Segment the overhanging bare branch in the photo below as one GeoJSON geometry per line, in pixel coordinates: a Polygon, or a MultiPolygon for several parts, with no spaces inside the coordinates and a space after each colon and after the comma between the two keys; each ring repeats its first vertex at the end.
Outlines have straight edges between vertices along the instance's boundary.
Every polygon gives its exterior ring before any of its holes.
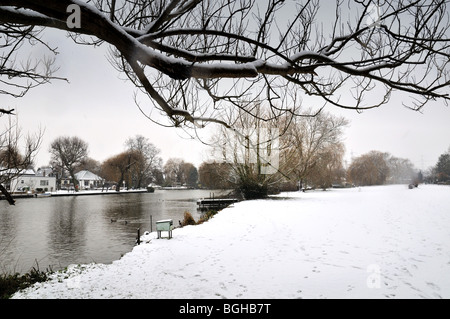
{"type": "Polygon", "coordinates": [[[229,107],[245,108],[240,101],[266,100],[272,108],[298,114],[300,99],[290,100],[291,94],[286,94],[285,90],[299,90],[309,97],[321,98],[320,108],[327,104],[357,110],[372,108],[387,103],[393,94],[410,95],[410,107],[419,110],[430,101],[441,100],[447,103],[450,99],[449,93],[450,21],[447,0],[386,1],[378,6],[372,1],[341,1],[321,7],[322,2],[309,0],[292,4],[275,0],[237,0],[203,1],[199,0],[135,1],[96,0],[87,2],[79,0],[1,0],[0,5],[0,24],[23,28],[38,26],[55,28],[70,32],[73,37],[88,35],[110,44],[115,50],[113,60],[117,68],[137,80],[136,85],[151,98],[176,126],[209,121],[229,125],[220,114],[229,107]],[[76,5],[80,10],[80,27],[70,28],[67,23],[69,5],[76,5]],[[203,102],[185,98],[189,90],[203,92],[197,95],[203,102]],[[337,12],[331,21],[329,12],[337,12]]]}

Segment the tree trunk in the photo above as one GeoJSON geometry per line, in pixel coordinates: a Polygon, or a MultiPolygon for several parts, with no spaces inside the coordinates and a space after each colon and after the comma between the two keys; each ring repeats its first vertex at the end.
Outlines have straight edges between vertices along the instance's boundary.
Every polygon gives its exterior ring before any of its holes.
{"type": "Polygon", "coordinates": [[[124,177],[125,173],[123,172],[122,171],[121,176],[116,187],[116,192],[120,192],[121,185],[123,184],[125,176],[124,177]]]}
{"type": "Polygon", "coordinates": [[[120,192],[121,185],[123,182],[123,178],[121,178],[118,182],[116,186],[116,192],[120,192]]]}
{"type": "Polygon", "coordinates": [[[68,169],[69,173],[70,174],[72,183],[73,183],[74,189],[77,193],[78,190],[77,186],[78,184],[78,182],[76,178],[75,177],[74,170],[72,169],[68,169]]]}
{"type": "Polygon", "coordinates": [[[3,194],[10,205],[15,205],[15,201],[9,193],[4,187],[4,186],[0,184],[0,190],[2,194],[3,192],[3,194]]]}

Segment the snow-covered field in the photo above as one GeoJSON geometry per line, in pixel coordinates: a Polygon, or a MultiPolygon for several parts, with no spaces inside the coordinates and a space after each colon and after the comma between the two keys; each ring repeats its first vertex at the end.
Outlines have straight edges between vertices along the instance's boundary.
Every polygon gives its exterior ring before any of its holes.
{"type": "Polygon", "coordinates": [[[269,298],[450,298],[450,186],[421,185],[416,189],[409,190],[404,184],[394,186],[369,187],[300,193],[283,193],[275,199],[242,202],[226,209],[204,224],[174,230],[172,240],[156,239],[154,233],[144,237],[151,242],[136,247],[122,258],[108,265],[94,264],[69,267],[68,271],[54,274],[51,281],[38,284],[22,292],[15,294],[14,298],[269,298]]]}

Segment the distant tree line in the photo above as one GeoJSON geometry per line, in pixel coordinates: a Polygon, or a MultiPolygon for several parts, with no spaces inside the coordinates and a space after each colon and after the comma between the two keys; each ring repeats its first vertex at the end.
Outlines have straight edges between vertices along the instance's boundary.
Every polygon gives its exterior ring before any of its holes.
{"type": "Polygon", "coordinates": [[[450,146],[446,153],[441,154],[435,166],[429,168],[425,175],[425,180],[430,183],[449,184],[450,186],[450,146]]]}
{"type": "MultiPolygon", "coordinates": [[[[210,160],[203,162],[198,169],[194,165],[179,158],[170,158],[164,165],[158,148],[146,138],[140,135],[128,138],[124,144],[124,152],[111,156],[101,163],[89,157],[89,144],[78,137],[58,137],[51,144],[49,150],[51,157],[50,167],[59,181],[63,178],[69,178],[74,188],[79,184],[74,175],[81,170],[87,170],[102,177],[105,181],[103,187],[114,187],[118,192],[122,187],[139,189],[148,185],[200,187],[210,189],[234,189],[245,198],[259,198],[273,192],[302,189],[392,184],[401,183],[408,184],[422,182],[422,172],[418,172],[410,160],[396,157],[388,153],[375,150],[354,158],[348,166],[344,165],[343,157],[345,152],[343,140],[343,130],[349,124],[346,119],[323,112],[310,117],[288,118],[278,116],[271,121],[262,121],[260,115],[265,109],[258,104],[254,109],[254,114],[248,115],[244,112],[239,112],[234,120],[239,129],[239,133],[221,128],[213,138],[215,147],[210,160]],[[277,154],[274,162],[272,154],[277,154]]],[[[11,127],[7,134],[0,136],[0,184],[7,184],[7,179],[22,173],[25,169],[33,167],[33,158],[41,143],[42,133],[32,137],[27,137],[24,152],[17,148],[20,132],[11,127]]],[[[423,181],[435,183],[450,183],[450,149],[440,156],[437,164],[424,173],[423,181]]],[[[9,195],[2,185],[0,191],[5,195],[9,195]]],[[[13,199],[9,196],[10,203],[14,203],[13,199]]]]}
{"type": "Polygon", "coordinates": [[[163,186],[179,186],[183,185],[191,187],[197,187],[198,174],[197,169],[193,164],[185,162],[180,159],[169,159],[163,167],[163,159],[159,156],[160,150],[146,138],[140,135],[129,138],[124,142],[125,150],[118,154],[111,156],[101,163],[93,159],[88,156],[88,143],[77,137],[59,137],[52,142],[49,150],[52,155],[51,166],[59,178],[64,177],[69,177],[73,186],[77,189],[78,182],[75,177],[76,173],[82,170],[87,170],[105,179],[105,183],[104,187],[113,187],[118,191],[123,187],[137,189],[146,187],[150,184],[155,184],[163,186]]]}
{"type": "Polygon", "coordinates": [[[347,171],[347,180],[356,185],[361,186],[373,185],[394,184],[404,183],[407,184],[414,182],[417,177],[418,173],[414,166],[410,160],[396,157],[386,152],[385,153],[378,151],[371,151],[353,159],[347,171]]]}
{"type": "MultiPolygon", "coordinates": [[[[335,116],[323,111],[308,117],[291,118],[278,116],[269,121],[262,119],[267,117],[267,110],[258,103],[253,109],[253,115],[242,111],[235,114],[234,126],[239,128],[239,135],[230,130],[221,129],[213,141],[215,151],[211,160],[202,164],[199,169],[199,181],[202,186],[209,188],[234,188],[246,198],[259,198],[276,191],[316,188],[344,187],[391,184],[417,184],[423,180],[422,172],[418,171],[409,159],[400,158],[386,152],[372,151],[352,159],[350,165],[344,165],[345,147],[343,141],[343,131],[349,122],[344,118],[335,116]],[[267,150],[276,144],[277,162],[271,162],[267,156],[267,150]],[[277,136],[268,137],[267,132],[276,127],[277,136]],[[269,166],[275,169],[269,174],[263,171],[269,166]]],[[[438,181],[450,177],[450,152],[442,155],[436,169],[438,181]]]]}
{"type": "MultiPolygon", "coordinates": [[[[70,179],[70,186],[78,190],[79,182],[76,178],[76,173],[87,170],[99,176],[105,180],[103,187],[113,187],[118,191],[123,187],[137,189],[146,187],[150,184],[165,186],[186,186],[192,188],[198,188],[198,170],[194,165],[179,158],[170,158],[163,166],[163,161],[160,155],[160,150],[144,136],[138,135],[127,139],[124,144],[124,151],[112,156],[101,162],[89,157],[89,146],[87,142],[76,136],[62,136],[53,140],[48,150],[51,155],[49,166],[52,175],[56,176],[58,188],[62,188],[61,179],[70,179]]],[[[19,131],[12,126],[6,133],[0,136],[0,192],[11,200],[11,205],[14,201],[4,185],[8,185],[11,179],[21,174],[27,169],[34,167],[33,159],[41,143],[42,133],[32,137],[28,136],[25,141],[26,145],[24,153],[18,149],[19,131]]]]}
{"type": "MultiPolygon", "coordinates": [[[[342,145],[333,145],[339,149],[338,153],[326,153],[316,154],[317,160],[311,161],[310,166],[302,169],[302,175],[298,174],[299,168],[294,169],[294,166],[291,171],[297,173],[287,176],[279,182],[273,190],[291,190],[313,188],[319,188],[363,186],[391,184],[408,184],[416,182],[421,174],[414,166],[409,159],[399,158],[394,156],[389,153],[377,151],[371,151],[353,159],[348,168],[344,168],[341,150],[342,145]]],[[[236,185],[233,181],[233,171],[232,164],[222,162],[212,161],[202,163],[199,169],[200,180],[200,184],[208,188],[232,188],[236,185]]],[[[450,154],[447,154],[449,160],[447,164],[450,164],[450,154]]],[[[438,175],[442,178],[445,174],[441,173],[438,175]]],[[[332,152],[333,148],[328,150],[328,152],[332,152]]],[[[450,170],[447,176],[450,177],[450,170]]]]}
{"type": "Polygon", "coordinates": [[[198,186],[198,171],[196,167],[192,163],[188,163],[183,160],[179,158],[170,158],[166,163],[163,168],[164,178],[163,185],[166,186],[183,186],[183,185],[194,188],[198,186]]]}

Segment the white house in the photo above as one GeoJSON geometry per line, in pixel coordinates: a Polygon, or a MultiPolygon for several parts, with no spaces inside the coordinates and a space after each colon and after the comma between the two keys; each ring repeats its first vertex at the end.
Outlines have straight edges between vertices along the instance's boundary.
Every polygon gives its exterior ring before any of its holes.
{"type": "Polygon", "coordinates": [[[101,187],[104,181],[104,179],[97,175],[91,172],[86,170],[83,170],[75,174],[75,178],[78,180],[80,189],[91,189],[99,187],[101,187]]]}
{"type": "Polygon", "coordinates": [[[29,191],[33,192],[40,191],[46,191],[51,192],[56,190],[56,177],[50,176],[40,176],[35,173],[33,169],[27,169],[22,172],[17,176],[12,178],[10,182],[10,192],[24,192],[29,191]]]}

